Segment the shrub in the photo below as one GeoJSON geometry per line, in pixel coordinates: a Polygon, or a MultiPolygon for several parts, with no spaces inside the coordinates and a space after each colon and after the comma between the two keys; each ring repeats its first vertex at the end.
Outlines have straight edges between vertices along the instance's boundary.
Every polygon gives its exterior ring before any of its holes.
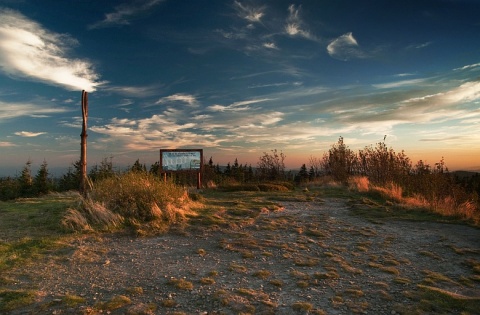
{"type": "Polygon", "coordinates": [[[129,172],[120,176],[111,177],[101,180],[95,184],[94,189],[91,193],[92,200],[104,203],[106,208],[127,218],[134,218],[144,222],[156,219],[161,219],[169,221],[175,221],[184,217],[183,213],[179,209],[187,203],[188,196],[185,190],[171,183],[166,183],[155,177],[150,174],[129,172]]]}
{"type": "Polygon", "coordinates": [[[191,202],[186,191],[182,188],[171,183],[166,183],[153,175],[141,172],[129,172],[124,174],[97,180],[88,198],[82,199],[77,208],[68,210],[62,222],[65,227],[74,230],[88,230],[94,228],[107,229],[119,227],[123,223],[129,224],[139,233],[143,234],[145,227],[158,231],[163,231],[173,224],[185,221],[187,214],[195,214],[190,208],[191,202]]]}

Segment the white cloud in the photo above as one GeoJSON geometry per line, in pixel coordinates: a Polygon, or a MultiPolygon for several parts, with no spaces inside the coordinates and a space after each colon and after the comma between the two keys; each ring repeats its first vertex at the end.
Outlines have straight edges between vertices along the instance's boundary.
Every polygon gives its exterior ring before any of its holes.
{"type": "Polygon", "coordinates": [[[131,1],[128,3],[116,6],[114,11],[110,13],[105,14],[105,18],[103,20],[90,25],[88,29],[93,29],[102,28],[120,25],[129,25],[132,18],[141,13],[151,10],[151,8],[165,0],[138,0],[136,1],[131,1]]]}
{"type": "Polygon", "coordinates": [[[39,81],[49,84],[61,86],[69,90],[80,90],[93,91],[102,83],[98,81],[99,76],[95,71],[92,63],[85,60],[68,58],[67,53],[70,47],[78,44],[76,40],[67,35],[54,33],[44,28],[36,22],[29,19],[20,13],[12,10],[0,9],[0,50],[0,69],[7,74],[16,77],[27,78],[31,80],[39,81]]]}
{"type": "Polygon", "coordinates": [[[13,133],[18,136],[25,137],[36,137],[47,133],[45,132],[35,132],[22,131],[18,132],[13,133]]]}
{"type": "Polygon", "coordinates": [[[405,86],[408,86],[417,85],[421,83],[423,83],[426,81],[423,79],[414,79],[410,80],[405,80],[394,82],[378,84],[376,84],[372,85],[376,88],[382,89],[397,88],[405,86]]]}
{"type": "Polygon", "coordinates": [[[235,112],[248,110],[251,108],[247,105],[268,101],[270,101],[273,99],[265,98],[263,99],[257,99],[249,100],[245,101],[235,102],[227,106],[215,104],[207,107],[207,110],[215,112],[224,112],[228,111],[235,112]]]}
{"type": "Polygon", "coordinates": [[[37,117],[48,117],[48,114],[62,113],[70,111],[70,109],[64,108],[50,108],[47,106],[32,102],[33,103],[9,103],[0,101],[0,121],[7,119],[11,119],[24,116],[37,117]]]}
{"type": "Polygon", "coordinates": [[[187,94],[179,93],[165,97],[161,98],[156,102],[155,103],[156,105],[174,102],[182,102],[186,103],[191,106],[196,106],[199,104],[198,103],[195,96],[187,94]]]}
{"type": "Polygon", "coordinates": [[[238,14],[241,18],[245,19],[250,22],[256,23],[260,23],[262,18],[265,14],[264,12],[265,8],[266,7],[256,7],[245,5],[238,1],[234,1],[234,6],[238,13],[238,14]]]}
{"type": "Polygon", "coordinates": [[[455,68],[454,71],[462,70],[471,69],[480,68],[480,63],[476,63],[476,64],[467,65],[459,68],[455,68]]]}
{"type": "Polygon", "coordinates": [[[330,43],[327,47],[327,51],[330,56],[336,59],[346,61],[353,58],[364,58],[367,56],[360,50],[359,45],[355,38],[353,36],[352,31],[341,36],[330,42],[330,43]]]}
{"type": "Polygon", "coordinates": [[[273,49],[278,50],[279,48],[277,47],[275,43],[271,42],[266,42],[268,43],[264,43],[263,46],[264,47],[269,49],[273,49]]]}
{"type": "Polygon", "coordinates": [[[297,36],[312,40],[316,40],[315,36],[312,35],[309,31],[305,29],[303,21],[300,16],[301,6],[297,8],[293,4],[288,7],[289,14],[285,28],[286,33],[291,36],[297,36]]]}
{"type": "Polygon", "coordinates": [[[155,95],[160,92],[162,88],[162,84],[151,84],[153,85],[141,86],[106,86],[102,87],[102,90],[109,91],[122,95],[133,97],[146,97],[155,95]]]}

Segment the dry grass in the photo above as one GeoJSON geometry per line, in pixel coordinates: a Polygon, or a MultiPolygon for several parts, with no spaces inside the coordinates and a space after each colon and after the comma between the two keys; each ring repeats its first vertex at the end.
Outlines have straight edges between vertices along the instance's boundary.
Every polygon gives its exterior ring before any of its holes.
{"type": "Polygon", "coordinates": [[[78,206],[67,211],[62,221],[62,225],[67,229],[73,231],[80,231],[103,230],[110,231],[129,226],[135,230],[138,235],[154,234],[160,232],[165,232],[170,226],[184,222],[190,217],[198,214],[192,209],[201,207],[201,203],[190,200],[186,191],[182,188],[170,183],[165,183],[158,178],[147,174],[131,172],[106,179],[96,182],[88,198],[81,198],[78,206]]]}
{"type": "Polygon", "coordinates": [[[115,310],[123,307],[132,303],[131,299],[123,295],[118,295],[113,297],[107,302],[100,302],[95,305],[95,308],[101,310],[107,311],[107,312],[115,310]]]}
{"type": "Polygon", "coordinates": [[[168,284],[175,286],[175,288],[182,290],[192,290],[194,287],[193,283],[182,278],[182,279],[171,278],[168,282],[168,284]]]}
{"type": "MultiPolygon", "coordinates": [[[[419,194],[414,194],[410,196],[405,196],[402,187],[396,183],[392,182],[383,187],[372,185],[367,177],[354,176],[348,179],[348,189],[362,193],[371,193],[378,194],[385,199],[385,205],[393,205],[397,203],[407,209],[417,208],[418,209],[427,209],[432,212],[445,217],[451,217],[469,221],[476,225],[480,225],[480,209],[477,203],[472,200],[465,201],[460,203],[452,196],[438,198],[432,201],[419,194]]],[[[380,204],[374,204],[375,207],[384,207],[380,204]]]]}
{"type": "Polygon", "coordinates": [[[309,312],[310,311],[313,309],[313,305],[311,303],[307,302],[296,302],[292,304],[292,308],[297,311],[309,312]]]}

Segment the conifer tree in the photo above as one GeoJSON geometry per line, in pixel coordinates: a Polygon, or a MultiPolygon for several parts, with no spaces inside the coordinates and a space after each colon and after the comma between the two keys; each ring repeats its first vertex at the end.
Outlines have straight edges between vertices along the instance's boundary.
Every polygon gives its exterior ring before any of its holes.
{"type": "Polygon", "coordinates": [[[31,167],[32,161],[29,159],[26,163],[23,169],[19,178],[18,177],[20,192],[20,196],[23,197],[27,197],[32,195],[33,193],[33,179],[31,173],[31,167]]]}
{"type": "Polygon", "coordinates": [[[33,184],[35,192],[38,195],[43,195],[48,193],[50,189],[49,178],[48,165],[46,161],[44,160],[39,169],[34,179],[33,184]]]}

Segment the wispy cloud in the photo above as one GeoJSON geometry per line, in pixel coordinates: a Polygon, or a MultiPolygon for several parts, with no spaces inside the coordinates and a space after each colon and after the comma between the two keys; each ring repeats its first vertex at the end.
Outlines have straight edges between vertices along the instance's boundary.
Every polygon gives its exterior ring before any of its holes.
{"type": "Polygon", "coordinates": [[[194,107],[198,106],[198,103],[196,97],[192,95],[186,94],[178,93],[165,97],[161,98],[156,102],[155,103],[156,105],[161,104],[166,104],[176,102],[182,102],[194,107]]]}
{"type": "Polygon", "coordinates": [[[274,42],[266,42],[268,43],[264,43],[262,46],[269,49],[273,49],[277,50],[279,49],[274,42]]]}
{"type": "Polygon", "coordinates": [[[355,58],[365,58],[366,54],[361,50],[357,41],[354,37],[352,31],[341,36],[330,42],[330,43],[327,47],[327,51],[330,56],[336,59],[346,61],[355,58]]]}
{"type": "Polygon", "coordinates": [[[226,106],[217,104],[206,107],[208,111],[219,112],[236,112],[248,110],[251,108],[247,105],[269,101],[272,99],[255,99],[253,100],[252,100],[236,102],[226,106]]]}
{"type": "Polygon", "coordinates": [[[454,69],[454,71],[463,70],[471,69],[475,69],[480,68],[480,63],[476,63],[476,64],[467,65],[459,68],[454,69]]]}
{"type": "Polygon", "coordinates": [[[239,17],[253,23],[260,23],[262,18],[265,15],[264,10],[265,12],[265,8],[264,6],[260,7],[251,6],[246,4],[243,4],[239,1],[234,1],[234,7],[237,11],[239,17]]]}
{"type": "Polygon", "coordinates": [[[411,80],[405,80],[393,82],[377,84],[372,85],[376,88],[383,89],[397,88],[405,86],[408,86],[417,85],[421,83],[423,83],[426,81],[423,79],[415,79],[411,80]]]}
{"type": "Polygon", "coordinates": [[[68,51],[73,46],[78,45],[77,41],[68,35],[51,32],[38,23],[29,19],[20,13],[9,9],[0,9],[0,60],[0,70],[13,77],[29,79],[63,87],[69,90],[81,90],[94,91],[101,83],[92,63],[86,60],[68,58],[68,51]]]}
{"type": "Polygon", "coordinates": [[[163,86],[162,84],[150,84],[152,85],[140,86],[109,86],[107,85],[102,87],[102,90],[107,91],[113,92],[118,94],[133,97],[145,97],[152,96],[158,94],[161,90],[163,86]]]}
{"type": "Polygon", "coordinates": [[[24,131],[21,131],[13,133],[18,136],[25,137],[36,137],[47,133],[45,132],[32,132],[24,131]]]}
{"type": "Polygon", "coordinates": [[[36,102],[28,103],[20,103],[6,102],[0,101],[0,121],[7,119],[11,119],[24,116],[35,117],[50,117],[47,115],[51,114],[62,113],[70,111],[70,109],[64,108],[54,107],[56,108],[51,107],[47,104],[40,105],[36,102]]]}
{"type": "Polygon", "coordinates": [[[15,147],[18,145],[11,142],[0,141],[0,147],[15,147]]]}
{"type": "Polygon", "coordinates": [[[310,33],[305,27],[305,24],[301,17],[301,6],[296,7],[293,3],[288,9],[289,15],[287,19],[287,23],[285,27],[285,31],[288,35],[293,36],[297,36],[312,40],[316,40],[315,36],[310,33]]]}
{"type": "Polygon", "coordinates": [[[361,49],[352,33],[346,33],[330,42],[327,47],[327,51],[330,56],[336,59],[339,59],[345,61],[349,60],[353,58],[365,58],[366,56],[364,52],[361,49]]]}
{"type": "Polygon", "coordinates": [[[113,12],[105,14],[105,18],[102,20],[93,24],[89,25],[89,29],[103,28],[122,25],[129,25],[131,20],[141,13],[148,12],[151,8],[165,0],[137,0],[131,2],[116,6],[113,12]]]}

